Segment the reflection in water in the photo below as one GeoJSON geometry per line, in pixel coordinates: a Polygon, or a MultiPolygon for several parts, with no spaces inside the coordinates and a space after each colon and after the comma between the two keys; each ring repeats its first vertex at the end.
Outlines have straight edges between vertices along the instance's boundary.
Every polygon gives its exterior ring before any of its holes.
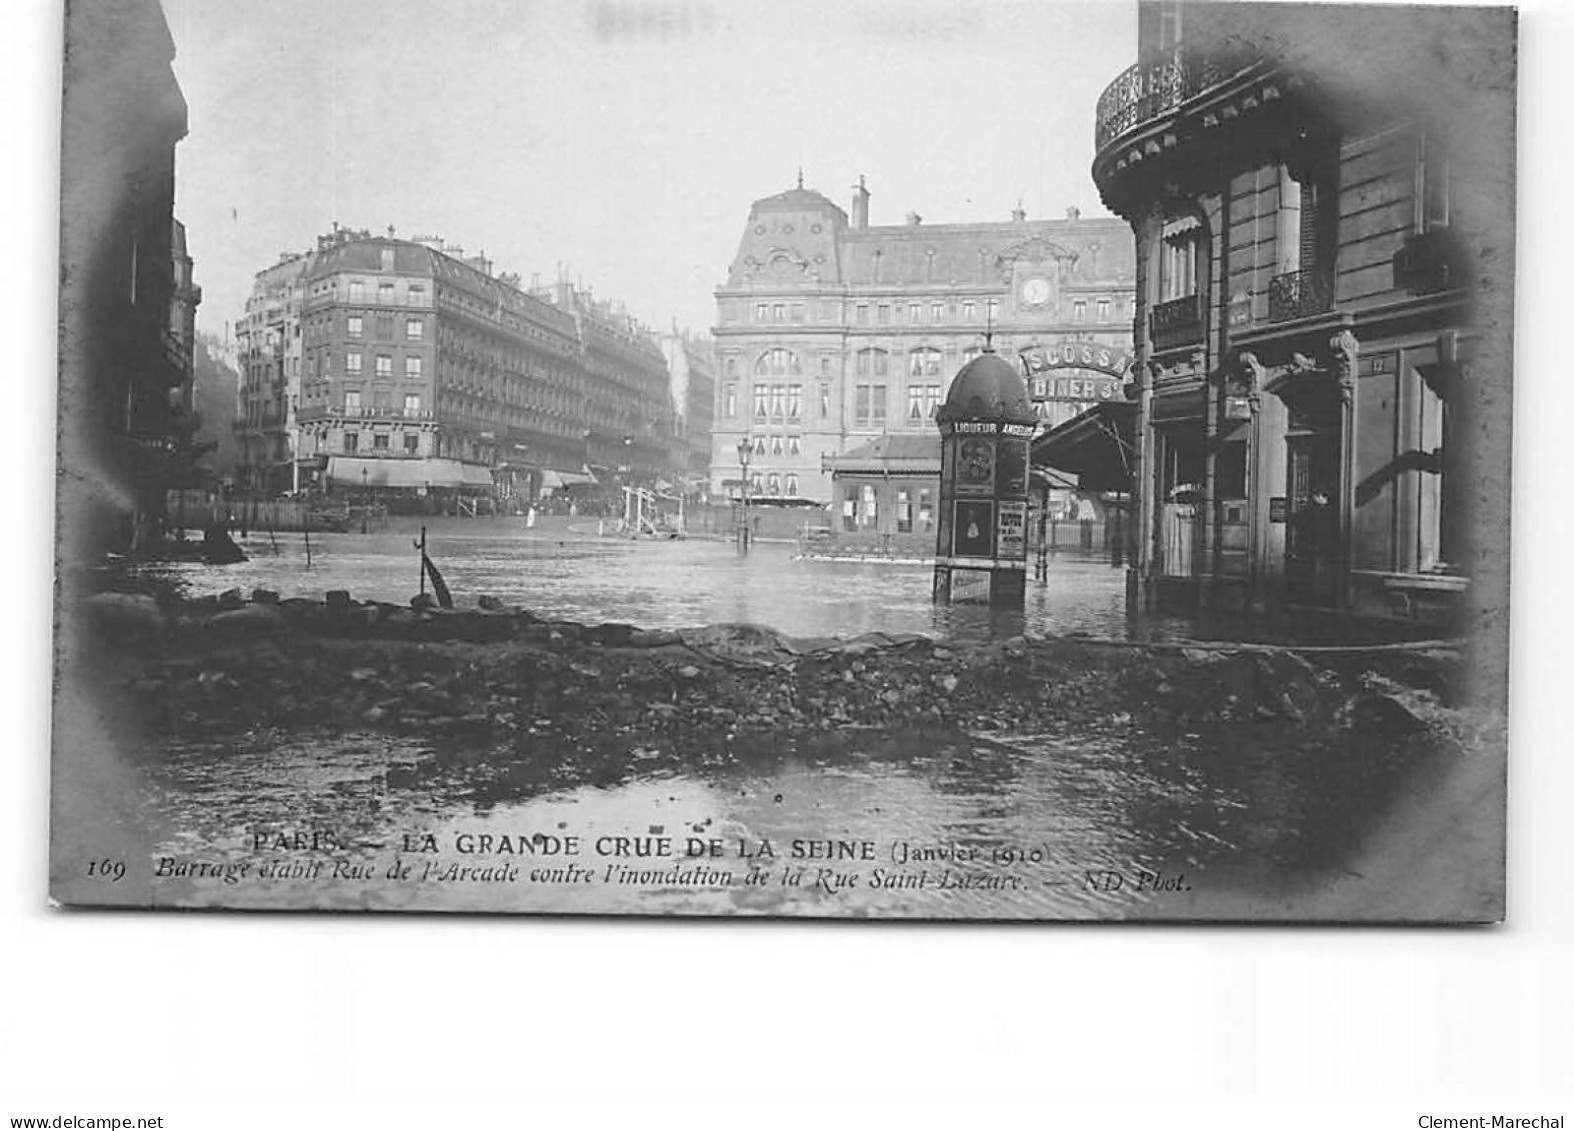
{"type": "Polygon", "coordinates": [[[244,749],[189,746],[167,751],[152,778],[147,807],[167,823],[153,856],[250,865],[241,884],[178,875],[159,881],[155,898],[165,904],[395,909],[1058,919],[1140,917],[1157,896],[1137,883],[1140,872],[1248,887],[1272,895],[1335,863],[1351,837],[1349,791],[1360,781],[1379,805],[1384,791],[1368,751],[1311,760],[1250,749],[1165,747],[1133,734],[1042,734],[1003,741],[959,736],[865,733],[738,751],[724,764],[687,769],[661,750],[635,751],[639,771],[589,785],[582,761],[542,750],[529,767],[504,752],[454,752],[372,736],[278,744],[263,736],[244,749]],[[870,846],[871,858],[836,861],[814,858],[841,843],[870,846]],[[275,848],[279,834],[295,845],[315,832],[335,839],[314,849],[275,848]],[[670,857],[648,855],[661,838],[670,838],[670,857]],[[686,846],[705,854],[716,841],[722,854],[684,857],[686,846]],[[551,853],[578,837],[577,854],[551,853]],[[411,870],[403,881],[388,878],[400,864],[411,870]],[[765,871],[763,884],[746,882],[756,867],[765,871]],[[316,872],[302,876],[301,861],[317,862],[316,872]]]}

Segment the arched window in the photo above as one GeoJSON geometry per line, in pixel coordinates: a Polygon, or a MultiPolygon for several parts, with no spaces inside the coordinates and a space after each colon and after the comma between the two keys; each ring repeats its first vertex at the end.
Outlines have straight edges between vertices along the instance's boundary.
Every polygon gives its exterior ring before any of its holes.
{"type": "Polygon", "coordinates": [[[786,495],[795,497],[798,493],[798,476],[794,473],[788,473],[785,478],[786,495]]]}
{"type": "Polygon", "coordinates": [[[889,354],[884,350],[876,348],[866,348],[858,352],[856,374],[861,377],[882,377],[887,375],[889,367],[889,354]]]}
{"type": "Polygon", "coordinates": [[[930,347],[921,347],[911,351],[909,358],[909,375],[913,377],[938,377],[942,374],[943,356],[940,350],[930,347]]]}
{"type": "Polygon", "coordinates": [[[760,357],[755,367],[755,375],[772,377],[801,376],[801,368],[799,359],[792,351],[778,347],[768,351],[760,357]]]}
{"type": "Polygon", "coordinates": [[[767,480],[767,490],[769,494],[775,496],[780,494],[780,478],[778,474],[773,472],[768,475],[767,480]]]}

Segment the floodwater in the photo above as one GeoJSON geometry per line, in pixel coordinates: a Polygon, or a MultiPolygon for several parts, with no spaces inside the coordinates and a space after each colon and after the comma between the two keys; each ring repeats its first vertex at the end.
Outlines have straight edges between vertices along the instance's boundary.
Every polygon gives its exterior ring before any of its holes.
{"type": "Polygon", "coordinates": [[[570,751],[465,750],[367,734],[315,740],[258,734],[239,744],[166,748],[150,765],[144,806],[156,905],[389,910],[1074,920],[1208,916],[1212,907],[1293,907],[1293,894],[1336,876],[1417,765],[1415,749],[1302,752],[1239,743],[1225,750],[1184,734],[1161,744],[1117,726],[1096,735],[1086,729],[1011,737],[847,732],[805,744],[741,750],[724,764],[686,764],[680,752],[642,749],[610,771],[570,751]]]}
{"type": "MultiPolygon", "coordinates": [[[[1106,557],[1078,550],[1060,550],[1051,560],[1048,584],[1029,583],[1025,610],[1018,615],[969,604],[937,609],[931,602],[933,567],[925,564],[808,561],[799,558],[795,543],[756,542],[746,554],[724,540],[635,541],[597,534],[597,519],[581,519],[530,529],[521,518],[433,519],[427,522],[428,550],[460,605],[474,605],[480,595],[490,595],[546,618],[592,623],[616,621],[647,627],[677,628],[720,623],[757,623],[794,636],[853,635],[873,631],[972,636],[1084,633],[1101,636],[1125,635],[1124,571],[1110,566],[1106,557]]],[[[266,587],[286,597],[320,598],[329,589],[348,589],[353,597],[404,604],[419,590],[419,556],[412,545],[420,523],[404,519],[394,530],[312,535],[310,567],[302,534],[252,533],[240,543],[251,559],[233,566],[213,567],[195,563],[159,566],[196,595],[266,587]]]]}
{"type": "MultiPolygon", "coordinates": [[[[238,743],[165,745],[144,759],[151,903],[182,906],[858,917],[1096,919],[1209,916],[1209,907],[1283,905],[1290,892],[1336,875],[1418,763],[1402,745],[1348,751],[1273,749],[1190,734],[1144,735],[1118,720],[1068,720],[1059,733],[977,736],[850,729],[828,737],[734,748],[723,757],[669,748],[604,752],[537,746],[488,748],[379,735],[249,734],[238,743]]],[[[1057,632],[1124,633],[1123,574],[1095,556],[1063,551],[1052,560],[1048,586],[1029,586],[1026,614],[1010,617],[975,608],[934,609],[927,565],[803,562],[791,545],[757,544],[747,555],[721,541],[634,542],[597,537],[593,523],[530,531],[520,521],[429,522],[428,546],[462,605],[486,593],[552,618],[670,627],[752,621],[795,636],[918,631],[947,637],[1057,632]]],[[[405,603],[418,582],[410,529],[314,537],[310,569],[300,534],[246,539],[251,560],[234,567],[169,566],[192,593],[263,587],[296,597],[347,587],[355,597],[405,603]]]]}

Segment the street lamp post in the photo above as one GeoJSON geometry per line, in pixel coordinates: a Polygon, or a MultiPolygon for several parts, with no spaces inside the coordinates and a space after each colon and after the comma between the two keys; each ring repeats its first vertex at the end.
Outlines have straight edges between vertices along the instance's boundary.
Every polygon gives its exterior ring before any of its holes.
{"type": "Polygon", "coordinates": [[[741,522],[739,534],[739,545],[741,550],[747,551],[750,537],[749,518],[749,468],[752,451],[752,446],[749,440],[745,437],[736,446],[741,469],[741,522]]]}
{"type": "Polygon", "coordinates": [[[361,530],[362,535],[368,533],[368,522],[367,518],[368,506],[368,469],[363,466],[361,474],[363,487],[361,498],[362,519],[361,530]]]}

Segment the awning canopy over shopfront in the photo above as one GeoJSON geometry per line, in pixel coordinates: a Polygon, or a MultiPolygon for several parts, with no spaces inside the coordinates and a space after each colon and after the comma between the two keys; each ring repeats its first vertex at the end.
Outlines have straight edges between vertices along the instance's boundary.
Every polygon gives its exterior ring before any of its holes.
{"type": "Polygon", "coordinates": [[[557,489],[581,485],[594,484],[598,482],[592,475],[564,471],[548,468],[542,470],[541,486],[545,489],[557,489]]]}
{"type": "Polygon", "coordinates": [[[1131,490],[1131,461],[1134,448],[1134,405],[1128,402],[1104,402],[1096,405],[1041,436],[1032,444],[1032,462],[1035,467],[1067,472],[1076,476],[1079,489],[1096,492],[1125,492],[1131,490]]]}
{"type": "Polygon", "coordinates": [[[408,489],[435,488],[493,488],[492,471],[485,466],[440,458],[369,458],[334,456],[328,460],[328,479],[334,483],[352,487],[408,489]]]}

